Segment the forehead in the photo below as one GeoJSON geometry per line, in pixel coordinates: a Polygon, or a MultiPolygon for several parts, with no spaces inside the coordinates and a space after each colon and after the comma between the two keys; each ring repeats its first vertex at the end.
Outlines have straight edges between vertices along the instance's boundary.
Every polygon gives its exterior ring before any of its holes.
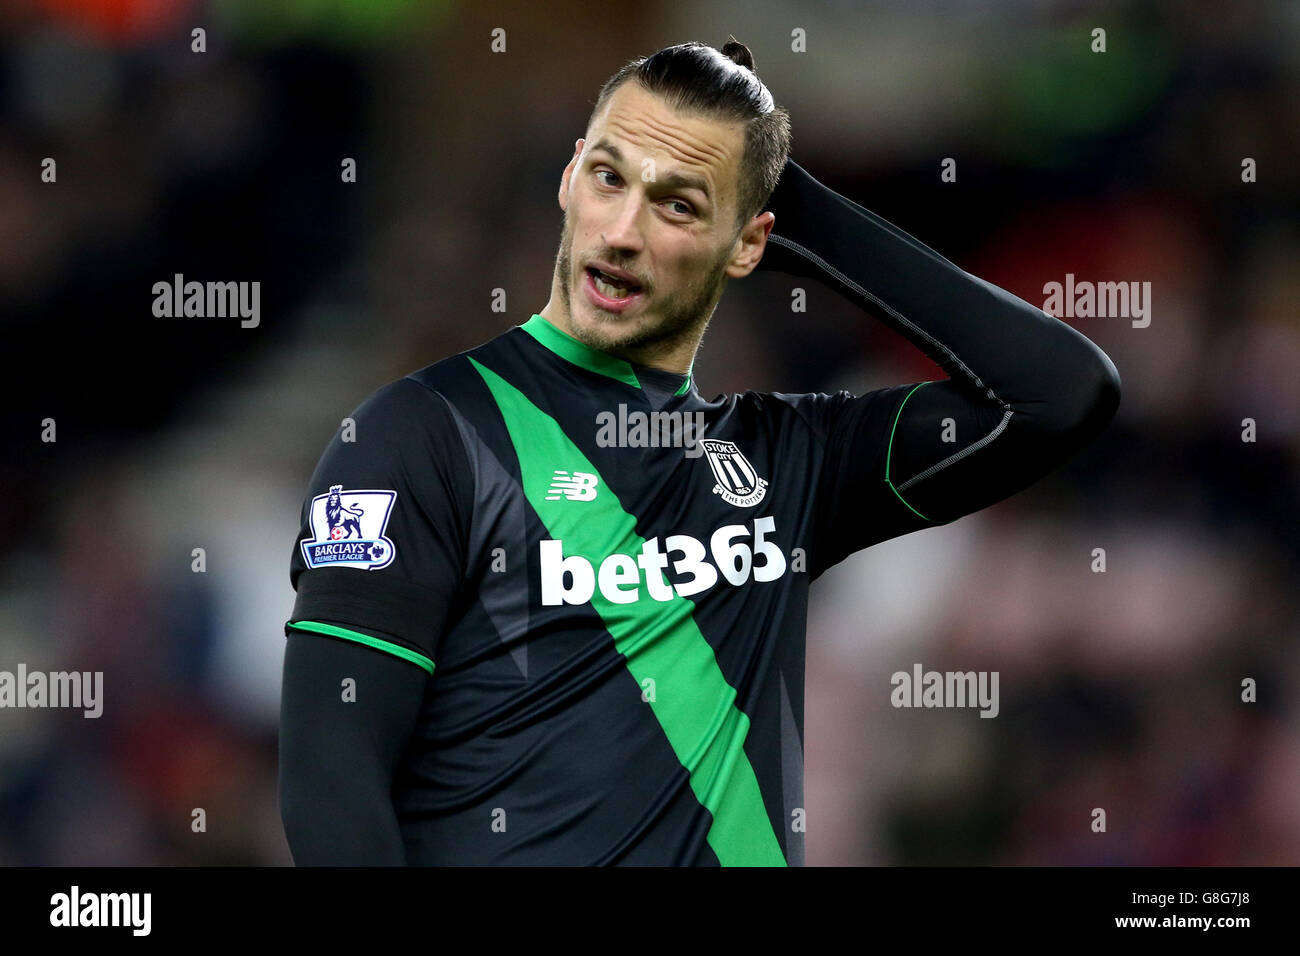
{"type": "Polygon", "coordinates": [[[663,172],[692,173],[703,176],[711,186],[711,197],[716,203],[733,201],[743,145],[743,129],[739,123],[676,111],[664,99],[646,90],[635,80],[629,80],[611,94],[604,108],[593,120],[587,135],[587,150],[604,141],[615,144],[625,157],[637,164],[645,157],[652,157],[663,172]]]}

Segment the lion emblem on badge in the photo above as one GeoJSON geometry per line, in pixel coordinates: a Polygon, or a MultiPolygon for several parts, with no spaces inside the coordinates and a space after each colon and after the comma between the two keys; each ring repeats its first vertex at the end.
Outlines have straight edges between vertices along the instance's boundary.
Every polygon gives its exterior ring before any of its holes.
{"type": "Polygon", "coordinates": [[[359,520],[365,511],[358,505],[345,505],[342,500],[342,485],[330,486],[330,493],[326,503],[326,516],[331,541],[352,537],[361,538],[362,534],[359,520]]]}

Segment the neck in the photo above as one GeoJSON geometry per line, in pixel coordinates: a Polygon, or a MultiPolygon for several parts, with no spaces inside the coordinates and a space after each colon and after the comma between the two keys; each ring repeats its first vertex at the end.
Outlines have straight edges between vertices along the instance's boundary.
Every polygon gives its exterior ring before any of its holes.
{"type": "MultiPolygon", "coordinates": [[[[589,345],[607,354],[631,363],[683,375],[690,373],[708,318],[675,337],[630,348],[589,345]]],[[[551,297],[539,314],[557,328],[574,338],[586,342],[583,338],[575,333],[570,313],[557,289],[553,285],[551,297]]]]}

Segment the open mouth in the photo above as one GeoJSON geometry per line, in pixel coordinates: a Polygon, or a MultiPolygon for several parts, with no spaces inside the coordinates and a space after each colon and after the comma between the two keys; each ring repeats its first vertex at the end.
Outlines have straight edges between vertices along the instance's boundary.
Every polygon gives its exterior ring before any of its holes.
{"type": "Polygon", "coordinates": [[[586,270],[591,277],[600,294],[611,299],[620,299],[628,297],[642,291],[642,287],[634,282],[617,277],[609,275],[594,267],[589,266],[586,270]]]}

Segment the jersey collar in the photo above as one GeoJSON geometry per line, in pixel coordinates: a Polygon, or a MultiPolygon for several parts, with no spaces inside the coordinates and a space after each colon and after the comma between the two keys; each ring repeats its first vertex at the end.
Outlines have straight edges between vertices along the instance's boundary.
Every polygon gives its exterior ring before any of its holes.
{"type": "MultiPolygon", "coordinates": [[[[588,346],[557,327],[540,314],[535,313],[520,328],[529,334],[544,347],[564,360],[588,370],[620,381],[639,389],[643,388],[636,365],[588,346]]],[[[691,373],[689,370],[673,397],[685,394],[691,386],[691,373]]]]}

